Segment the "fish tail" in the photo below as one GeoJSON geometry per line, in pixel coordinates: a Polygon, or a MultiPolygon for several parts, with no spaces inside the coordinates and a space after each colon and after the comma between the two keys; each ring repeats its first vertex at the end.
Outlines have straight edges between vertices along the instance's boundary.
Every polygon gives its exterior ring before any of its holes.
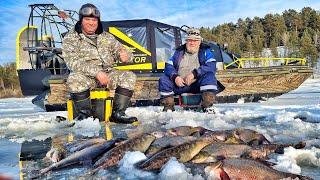
{"type": "Polygon", "coordinates": [[[263,143],[264,142],[268,143],[266,144],[271,144],[271,143],[264,135],[260,135],[259,140],[259,141],[263,143]]]}

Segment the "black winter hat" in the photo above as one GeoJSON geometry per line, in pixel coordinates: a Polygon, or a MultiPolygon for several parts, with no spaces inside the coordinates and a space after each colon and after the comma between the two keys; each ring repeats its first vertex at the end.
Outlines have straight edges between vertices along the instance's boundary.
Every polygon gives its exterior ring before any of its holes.
{"type": "Polygon", "coordinates": [[[79,20],[76,24],[75,26],[75,30],[79,33],[81,33],[82,32],[81,27],[81,25],[83,17],[94,17],[98,18],[98,27],[95,33],[97,34],[101,34],[103,31],[103,27],[100,18],[100,12],[95,5],[91,4],[92,3],[88,3],[83,5],[82,5],[80,9],[79,10],[79,20]]]}
{"type": "Polygon", "coordinates": [[[89,3],[82,5],[80,9],[79,10],[79,20],[80,20],[84,17],[95,17],[99,19],[100,19],[100,12],[95,5],[91,4],[92,3],[89,3]]]}

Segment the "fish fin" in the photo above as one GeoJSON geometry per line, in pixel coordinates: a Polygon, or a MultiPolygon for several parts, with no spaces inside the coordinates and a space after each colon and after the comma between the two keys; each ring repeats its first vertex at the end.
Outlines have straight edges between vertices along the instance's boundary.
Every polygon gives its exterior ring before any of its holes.
{"type": "Polygon", "coordinates": [[[264,135],[260,134],[259,138],[259,142],[262,144],[266,143],[267,144],[271,144],[271,143],[264,135]]]}
{"type": "Polygon", "coordinates": [[[220,156],[216,156],[216,160],[220,161],[226,159],[226,157],[222,155],[218,155],[220,156]]]}
{"type": "MultiPolygon", "coordinates": [[[[212,163],[214,165],[214,169],[222,168],[223,166],[223,161],[218,161],[220,162],[212,163]]],[[[209,164],[210,164],[210,163],[209,162],[209,164]]]]}
{"type": "Polygon", "coordinates": [[[219,168],[220,172],[220,179],[223,180],[230,180],[230,178],[227,173],[226,173],[222,167],[219,168]]]}
{"type": "Polygon", "coordinates": [[[243,153],[240,155],[240,158],[245,158],[243,159],[250,158],[251,158],[250,152],[247,151],[243,153]]]}
{"type": "Polygon", "coordinates": [[[195,132],[190,135],[190,136],[197,137],[195,138],[200,138],[201,136],[200,132],[195,132]]]}

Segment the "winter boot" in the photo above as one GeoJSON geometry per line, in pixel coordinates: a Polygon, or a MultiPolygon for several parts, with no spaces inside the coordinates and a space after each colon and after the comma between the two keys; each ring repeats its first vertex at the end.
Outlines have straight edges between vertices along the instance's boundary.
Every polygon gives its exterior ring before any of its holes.
{"type": "Polygon", "coordinates": [[[175,106],[174,98],[173,96],[170,96],[162,98],[160,102],[164,107],[163,111],[165,112],[169,111],[167,110],[175,111],[174,104],[175,106]]]}
{"type": "Polygon", "coordinates": [[[91,109],[90,91],[89,89],[79,93],[70,93],[70,95],[74,105],[74,120],[82,120],[87,118],[91,116],[92,116],[91,109]]]}
{"type": "Polygon", "coordinates": [[[213,113],[213,114],[215,113],[213,109],[210,109],[211,106],[216,103],[216,97],[215,93],[208,91],[207,92],[203,92],[202,94],[202,98],[201,107],[203,111],[204,112],[213,113]]]}
{"type": "Polygon", "coordinates": [[[133,94],[133,92],[132,90],[124,89],[126,88],[117,87],[115,91],[114,99],[113,101],[112,114],[110,118],[110,121],[113,122],[125,124],[130,124],[134,122],[138,121],[136,117],[131,117],[126,115],[125,112],[128,107],[130,103],[130,100],[133,94]]]}

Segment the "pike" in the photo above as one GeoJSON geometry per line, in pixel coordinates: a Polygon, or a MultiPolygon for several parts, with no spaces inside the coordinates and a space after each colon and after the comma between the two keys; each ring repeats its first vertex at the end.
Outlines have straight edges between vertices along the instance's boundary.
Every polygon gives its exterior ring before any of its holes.
{"type": "Polygon", "coordinates": [[[56,163],[54,163],[50,166],[41,170],[39,176],[40,176],[50,171],[56,170],[60,168],[66,167],[72,165],[79,164],[83,164],[94,161],[98,156],[107,151],[113,147],[116,141],[117,140],[110,140],[112,141],[107,141],[103,143],[96,144],[76,152],[56,163]]]}
{"type": "Polygon", "coordinates": [[[51,161],[55,163],[60,161],[66,157],[68,153],[73,153],[81,150],[96,144],[100,144],[105,142],[106,140],[102,138],[95,138],[83,141],[82,141],[79,143],[72,143],[64,144],[64,145],[60,142],[59,141],[60,137],[57,137],[52,144],[52,148],[46,154],[46,158],[50,159],[51,161]]]}
{"type": "Polygon", "coordinates": [[[104,138],[92,138],[94,139],[90,139],[75,145],[74,146],[69,148],[69,152],[73,153],[74,152],[79,151],[86,148],[96,144],[103,143],[106,141],[104,138]]]}
{"type": "Polygon", "coordinates": [[[213,163],[205,168],[206,175],[207,174],[214,174],[222,180],[239,179],[278,179],[291,178],[295,179],[296,178],[304,180],[311,180],[312,178],[304,176],[289,173],[278,171],[258,161],[247,159],[225,159],[225,160],[215,163],[213,163]]]}
{"type": "Polygon", "coordinates": [[[149,157],[164,149],[180,145],[181,144],[194,140],[198,139],[197,138],[192,136],[165,136],[160,138],[159,138],[154,141],[145,153],[147,157],[149,157]]]}
{"type": "Polygon", "coordinates": [[[146,133],[132,139],[130,139],[123,143],[115,147],[109,151],[107,152],[97,161],[95,163],[93,166],[94,169],[90,172],[89,171],[90,174],[94,173],[100,169],[105,169],[112,166],[117,165],[118,163],[123,157],[127,151],[139,151],[144,153],[149,147],[150,145],[156,138],[154,135],[148,134],[146,133]]]}
{"type": "Polygon", "coordinates": [[[212,143],[212,140],[208,138],[202,138],[197,140],[196,140],[182,144],[178,146],[163,150],[146,160],[138,163],[137,164],[138,167],[144,170],[151,171],[156,171],[160,169],[171,157],[176,157],[179,162],[186,162],[190,160],[196,155],[200,152],[200,150],[209,144],[212,143]]]}

